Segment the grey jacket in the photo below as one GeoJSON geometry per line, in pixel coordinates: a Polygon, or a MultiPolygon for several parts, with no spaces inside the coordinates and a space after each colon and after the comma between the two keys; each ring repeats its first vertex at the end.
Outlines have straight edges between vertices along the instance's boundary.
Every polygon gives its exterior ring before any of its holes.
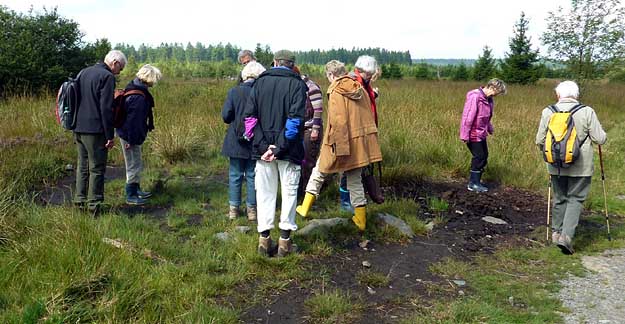
{"type": "MultiPolygon", "coordinates": [[[[593,160],[593,149],[592,142],[601,145],[605,143],[607,139],[606,134],[601,125],[594,110],[591,107],[587,106],[574,113],[573,117],[579,141],[585,140],[580,149],[580,155],[573,165],[568,168],[561,168],[558,174],[558,168],[554,167],[547,163],[548,172],[552,175],[558,175],[576,177],[581,177],[592,176],[594,171],[593,160]]],[[[536,136],[536,143],[540,148],[544,145],[548,129],[548,124],[552,111],[547,107],[542,111],[542,115],[536,136]]],[[[571,98],[562,98],[555,106],[561,111],[568,111],[580,102],[571,98]]]]}

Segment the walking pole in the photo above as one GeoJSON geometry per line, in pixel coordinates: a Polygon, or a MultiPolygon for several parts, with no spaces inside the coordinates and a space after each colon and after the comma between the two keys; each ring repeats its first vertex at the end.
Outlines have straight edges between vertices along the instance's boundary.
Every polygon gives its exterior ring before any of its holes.
{"type": "Polygon", "coordinates": [[[550,221],[550,210],[551,202],[550,204],[551,196],[551,188],[552,190],[551,175],[549,178],[548,192],[548,196],[547,215],[547,223],[546,221],[547,228],[546,232],[547,238],[546,237],[548,243],[549,241],[550,221]]]}
{"type": "Polygon", "coordinates": [[[601,145],[598,145],[599,154],[601,170],[601,175],[603,188],[604,198],[604,205],[605,215],[607,227],[608,240],[611,241],[610,226],[608,213],[607,206],[607,198],[605,180],[604,165],[603,161],[601,145]]]}

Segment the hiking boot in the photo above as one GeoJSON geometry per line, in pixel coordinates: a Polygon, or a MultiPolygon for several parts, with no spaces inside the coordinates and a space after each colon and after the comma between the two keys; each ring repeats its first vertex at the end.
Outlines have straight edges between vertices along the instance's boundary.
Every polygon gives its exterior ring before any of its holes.
{"type": "Polygon", "coordinates": [[[229,211],[228,216],[230,220],[234,220],[238,217],[239,213],[239,207],[235,206],[229,206],[229,211]]]}
{"type": "Polygon", "coordinates": [[[265,238],[259,235],[258,253],[263,256],[267,257],[271,256],[272,252],[272,241],[270,237],[265,238]]]}
{"type": "Polygon", "coordinates": [[[291,238],[287,239],[280,238],[278,244],[277,258],[278,257],[285,257],[291,253],[293,249],[292,246],[292,242],[291,238]]]}
{"type": "Polygon", "coordinates": [[[558,244],[561,234],[559,232],[555,231],[552,234],[552,243],[554,244],[558,244]]]}
{"type": "Polygon", "coordinates": [[[255,206],[248,206],[247,209],[247,217],[248,221],[256,221],[257,219],[257,207],[255,206]]]}
{"type": "Polygon", "coordinates": [[[147,191],[142,191],[140,186],[138,183],[137,192],[137,196],[142,199],[147,199],[151,197],[152,197],[152,193],[147,191]]]}
{"type": "Polygon", "coordinates": [[[574,251],[572,245],[572,241],[570,237],[569,237],[565,234],[561,234],[558,241],[557,245],[561,250],[563,254],[570,255],[574,253],[574,251]]]}
{"type": "Polygon", "coordinates": [[[481,183],[481,179],[482,173],[481,171],[471,171],[470,174],[470,179],[469,183],[467,187],[468,190],[471,191],[480,193],[489,191],[488,190],[488,188],[481,183]]]}

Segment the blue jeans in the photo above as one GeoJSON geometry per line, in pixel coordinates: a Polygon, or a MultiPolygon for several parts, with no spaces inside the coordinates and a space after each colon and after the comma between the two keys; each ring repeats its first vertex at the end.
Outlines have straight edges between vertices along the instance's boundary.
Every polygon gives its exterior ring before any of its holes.
{"type": "Polygon", "coordinates": [[[242,184],[244,177],[247,184],[247,206],[256,206],[256,195],[254,179],[255,179],[255,169],[256,161],[251,159],[230,158],[229,179],[229,202],[230,206],[235,206],[239,207],[241,203],[241,190],[242,184]]]}

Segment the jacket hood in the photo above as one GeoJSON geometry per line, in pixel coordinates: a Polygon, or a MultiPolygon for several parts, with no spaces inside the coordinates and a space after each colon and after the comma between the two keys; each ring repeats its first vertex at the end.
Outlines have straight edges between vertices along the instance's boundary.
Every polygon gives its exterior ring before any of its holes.
{"type": "Polygon", "coordinates": [[[327,91],[328,94],[331,94],[332,92],[336,92],[350,99],[355,100],[360,100],[363,96],[363,89],[360,83],[356,81],[348,76],[343,76],[333,82],[329,87],[327,91]]]}

